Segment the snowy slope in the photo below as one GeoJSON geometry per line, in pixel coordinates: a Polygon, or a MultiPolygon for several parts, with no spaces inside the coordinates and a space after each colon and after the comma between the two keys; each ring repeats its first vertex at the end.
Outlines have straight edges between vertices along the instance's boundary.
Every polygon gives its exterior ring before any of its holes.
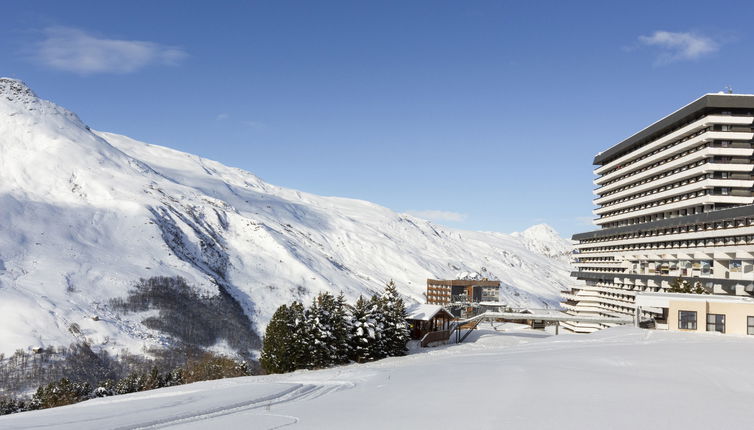
{"type": "Polygon", "coordinates": [[[548,336],[535,330],[479,331],[475,342],[428,349],[414,355],[317,371],[299,371],[291,374],[218,380],[88,401],[77,405],[0,417],[1,429],[92,429],[115,428],[227,429],[240,428],[267,429],[288,427],[299,429],[560,429],[564,430],[661,428],[674,429],[722,429],[747,428],[753,420],[754,375],[750,370],[750,358],[754,352],[754,339],[727,335],[652,331],[620,326],[589,335],[548,336]]]}
{"type": "Polygon", "coordinates": [[[182,276],[199,290],[216,295],[221,287],[237,300],[260,332],[278,305],[295,300],[308,301],[320,291],[344,292],[350,300],[381,289],[386,281],[393,278],[408,300],[423,301],[425,278],[449,278],[460,272],[473,272],[503,281],[502,296],[512,305],[557,306],[558,292],[569,284],[567,261],[561,257],[571,246],[545,225],[514,235],[450,229],[364,201],[314,195],[270,185],[248,172],[167,148],[146,144],[121,135],[91,131],[75,114],[37,97],[22,82],[0,78],[0,350],[5,353],[32,346],[65,345],[83,338],[112,350],[167,344],[170,340],[140,324],[143,315],[118,315],[108,306],[110,298],[124,297],[137,279],[155,276],[182,276]],[[80,335],[68,331],[73,322],[81,327],[80,335]]]}

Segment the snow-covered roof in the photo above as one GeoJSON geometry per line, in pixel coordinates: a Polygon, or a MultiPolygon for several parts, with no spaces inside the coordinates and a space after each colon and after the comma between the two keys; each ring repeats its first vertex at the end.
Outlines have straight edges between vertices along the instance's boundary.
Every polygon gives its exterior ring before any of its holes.
{"type": "Polygon", "coordinates": [[[507,303],[496,301],[481,301],[479,302],[478,302],[480,306],[505,306],[506,304],[507,303]]]}
{"type": "Polygon", "coordinates": [[[563,312],[559,310],[555,309],[526,309],[521,312],[527,314],[545,315],[552,316],[563,316],[568,315],[563,312]]]}
{"type": "Polygon", "coordinates": [[[425,304],[417,304],[408,308],[406,311],[407,316],[406,319],[411,320],[429,321],[441,311],[449,312],[439,305],[425,304]]]}
{"type": "Polygon", "coordinates": [[[689,301],[712,302],[735,303],[747,303],[754,304],[754,298],[745,296],[719,295],[679,293],[657,292],[642,292],[636,294],[636,304],[640,306],[661,307],[669,307],[670,301],[689,301]]]}

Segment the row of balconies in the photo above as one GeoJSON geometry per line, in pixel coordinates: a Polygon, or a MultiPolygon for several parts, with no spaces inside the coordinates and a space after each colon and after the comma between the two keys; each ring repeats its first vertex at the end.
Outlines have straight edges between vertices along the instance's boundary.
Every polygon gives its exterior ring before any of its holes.
{"type": "Polygon", "coordinates": [[[719,247],[739,245],[754,245],[754,235],[744,235],[740,236],[730,236],[693,240],[682,240],[662,242],[618,245],[580,249],[579,255],[583,255],[591,253],[620,252],[625,251],[647,251],[669,249],[700,248],[701,247],[719,247]]]}
{"type": "Polygon", "coordinates": [[[718,196],[752,197],[752,188],[754,181],[750,180],[718,179],[713,179],[703,178],[693,183],[687,184],[674,190],[666,190],[655,196],[653,201],[650,196],[635,197],[635,205],[628,207],[629,201],[618,204],[621,208],[612,210],[612,205],[600,208],[593,211],[600,219],[613,217],[617,215],[640,211],[649,208],[657,208],[662,211],[662,206],[682,201],[707,195],[718,196]]]}
{"type": "Polygon", "coordinates": [[[593,312],[601,314],[608,317],[624,318],[628,315],[633,315],[633,310],[626,308],[624,309],[618,306],[614,306],[596,302],[588,302],[584,304],[577,302],[567,301],[561,303],[561,306],[566,309],[578,312],[593,312]]]}
{"type": "Polygon", "coordinates": [[[625,296],[628,296],[632,301],[635,296],[636,292],[640,292],[644,290],[635,290],[632,288],[628,289],[617,287],[613,284],[607,284],[599,283],[597,284],[587,285],[572,289],[578,291],[596,291],[625,296]]]}
{"type": "Polygon", "coordinates": [[[602,176],[607,176],[613,174],[613,173],[632,166],[650,157],[654,156],[678,145],[686,142],[709,131],[712,131],[712,127],[707,127],[696,132],[667,144],[639,157],[621,164],[607,171],[599,173],[600,169],[596,169],[595,173],[596,173],[602,176]]]}
{"type": "Polygon", "coordinates": [[[664,159],[659,160],[651,164],[641,168],[627,173],[616,178],[605,181],[605,176],[596,179],[594,183],[603,187],[619,182],[631,177],[634,177],[663,165],[667,164],[672,161],[687,157],[704,149],[711,145],[707,142],[701,144],[688,149],[680,153],[675,154],[664,159]]]}
{"type": "Polygon", "coordinates": [[[739,228],[750,226],[754,226],[754,218],[739,218],[737,219],[725,220],[707,223],[701,223],[691,224],[652,230],[643,230],[625,234],[602,237],[602,238],[582,240],[578,245],[581,249],[581,245],[643,238],[658,237],[670,235],[728,229],[739,228]]]}
{"type": "MultiPolygon", "coordinates": [[[[614,200],[601,204],[600,208],[608,208],[623,203],[629,202],[640,198],[649,196],[692,184],[696,183],[705,179],[711,179],[713,175],[709,174],[696,175],[696,176],[668,184],[655,188],[629,195],[625,197],[614,200]]],[[[595,199],[595,204],[599,204],[596,200],[595,199]]]]}
{"type": "MultiPolygon", "coordinates": [[[[683,158],[696,151],[700,150],[700,146],[714,146],[711,142],[716,140],[728,142],[735,141],[748,141],[754,138],[754,133],[748,132],[724,132],[710,131],[695,137],[679,145],[674,146],[672,151],[667,151],[667,153],[658,153],[625,167],[620,170],[604,174],[593,182],[597,184],[606,184],[614,180],[621,180],[635,174],[669,162],[681,158],[683,158]]],[[[742,146],[737,142],[733,146],[737,147],[742,146]]]]}
{"type": "Polygon", "coordinates": [[[678,167],[672,170],[666,171],[614,189],[609,191],[603,191],[609,187],[598,188],[594,190],[594,194],[599,195],[594,201],[595,204],[600,204],[607,200],[614,195],[620,194],[633,189],[645,189],[654,183],[668,177],[679,175],[681,173],[688,172],[692,175],[702,173],[704,165],[709,164],[709,159],[701,159],[678,167]],[[648,185],[645,187],[641,186],[648,185]]]}
{"type": "MultiPolygon", "coordinates": [[[[651,179],[664,173],[679,174],[685,166],[692,166],[694,172],[704,171],[705,173],[709,171],[752,172],[752,166],[749,157],[754,153],[754,149],[746,148],[715,147],[710,144],[705,144],[698,147],[684,156],[675,157],[671,160],[665,160],[654,164],[636,172],[616,182],[614,186],[607,186],[597,189],[593,192],[598,195],[615,188],[622,187],[636,188],[642,190],[650,189],[650,184],[638,185],[642,180],[651,179]]],[[[594,203],[604,202],[609,199],[597,198],[594,203]]],[[[631,192],[622,191],[623,195],[631,192]]]]}
{"type": "Polygon", "coordinates": [[[561,293],[561,296],[568,300],[579,302],[589,302],[594,301],[611,304],[620,307],[624,307],[632,309],[636,308],[633,298],[624,300],[617,299],[604,296],[599,294],[591,295],[585,294],[581,294],[561,293]]]}
{"type": "Polygon", "coordinates": [[[670,142],[675,142],[680,143],[711,128],[715,130],[724,131],[746,131],[752,128],[744,127],[753,123],[754,119],[749,112],[742,115],[733,115],[729,112],[724,115],[715,114],[711,115],[703,115],[677,128],[658,138],[646,142],[640,146],[636,147],[595,169],[594,173],[598,175],[606,174],[609,171],[620,165],[624,165],[639,157],[643,156],[650,152],[666,145],[670,142]]]}
{"type": "Polygon", "coordinates": [[[594,220],[595,224],[600,225],[603,229],[633,225],[639,226],[644,223],[660,220],[678,218],[694,213],[711,212],[718,210],[747,205],[754,203],[754,195],[750,189],[717,189],[705,190],[664,200],[660,203],[643,205],[647,207],[623,211],[617,214],[604,215],[594,220]]]}
{"type": "Polygon", "coordinates": [[[600,214],[599,219],[604,219],[613,217],[617,215],[640,211],[645,209],[658,207],[673,203],[682,201],[707,195],[713,195],[713,190],[707,189],[702,189],[704,190],[695,191],[676,196],[650,202],[643,204],[614,211],[600,214]]]}
{"type": "Polygon", "coordinates": [[[754,180],[724,179],[720,179],[708,178],[703,176],[690,182],[671,188],[663,187],[664,189],[653,194],[643,195],[637,195],[619,203],[613,204],[593,210],[595,214],[606,216],[608,213],[612,214],[630,212],[634,210],[640,210],[646,207],[652,207],[679,201],[684,200],[683,196],[691,196],[686,198],[693,198],[695,192],[701,189],[707,189],[713,191],[709,194],[715,195],[752,196],[751,190],[754,185],[754,180]]]}

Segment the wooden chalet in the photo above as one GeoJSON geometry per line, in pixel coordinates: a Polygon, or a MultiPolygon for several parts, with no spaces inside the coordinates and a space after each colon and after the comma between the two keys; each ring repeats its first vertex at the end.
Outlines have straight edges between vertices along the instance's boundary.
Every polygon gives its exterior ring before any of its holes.
{"type": "Polygon", "coordinates": [[[417,340],[421,340],[422,347],[427,347],[430,343],[447,341],[450,336],[450,324],[454,320],[454,316],[447,310],[441,306],[429,304],[417,304],[407,309],[407,315],[406,319],[409,324],[411,339],[417,340]]]}

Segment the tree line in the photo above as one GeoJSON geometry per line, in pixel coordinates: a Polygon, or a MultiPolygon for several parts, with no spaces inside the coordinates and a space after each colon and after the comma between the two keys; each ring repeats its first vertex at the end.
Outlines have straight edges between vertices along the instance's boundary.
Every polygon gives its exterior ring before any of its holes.
{"type": "Polygon", "coordinates": [[[406,346],[409,336],[406,320],[405,305],[393,281],[389,281],[381,295],[374,295],[366,300],[362,295],[354,305],[348,305],[342,294],[336,297],[329,293],[322,293],[315,298],[308,308],[298,302],[278,307],[265,331],[260,359],[261,366],[268,373],[283,373],[301,369],[318,369],[351,362],[363,363],[391,356],[403,356],[407,351],[406,346]]]}
{"type": "Polygon", "coordinates": [[[125,394],[185,384],[200,381],[252,375],[252,369],[246,361],[237,361],[221,355],[205,352],[191,358],[182,366],[169,371],[160,371],[157,365],[146,371],[135,371],[120,379],[105,379],[94,385],[86,381],[74,381],[65,377],[45,385],[40,386],[30,398],[0,398],[0,415],[43,409],[71,404],[94,398],[125,394]]]}

